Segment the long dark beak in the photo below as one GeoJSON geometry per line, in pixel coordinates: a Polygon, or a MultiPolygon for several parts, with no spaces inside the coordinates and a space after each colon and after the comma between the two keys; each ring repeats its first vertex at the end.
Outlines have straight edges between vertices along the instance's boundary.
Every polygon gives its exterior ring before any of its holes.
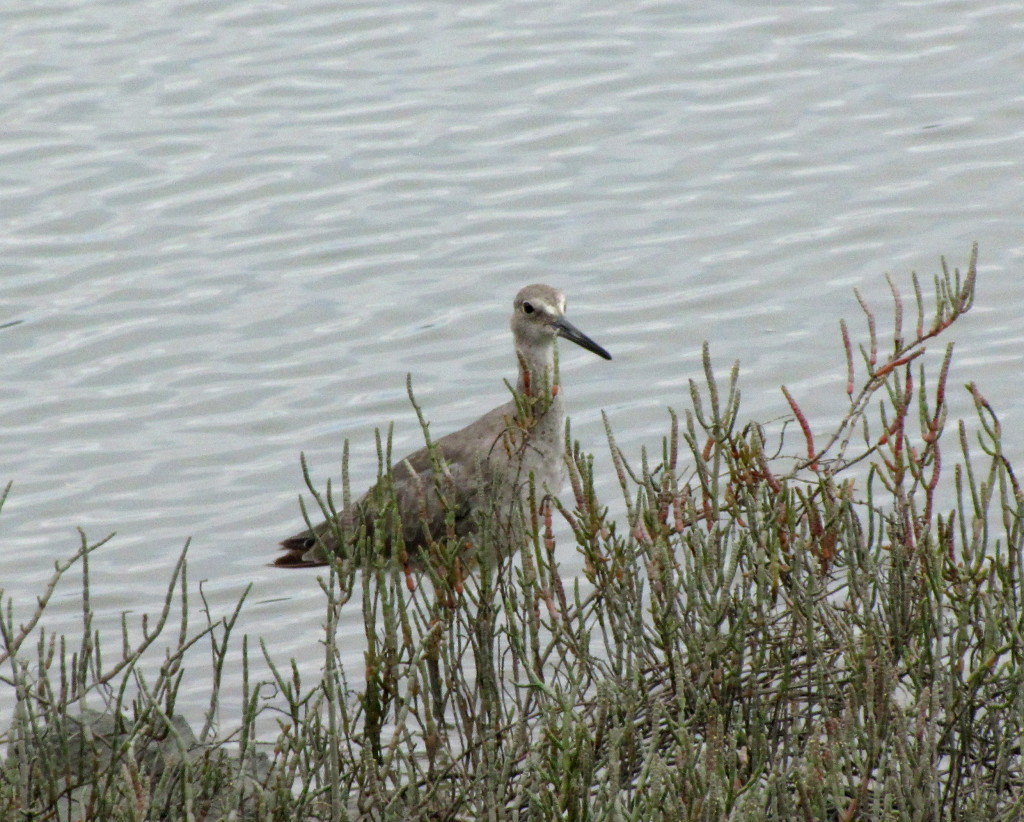
{"type": "Polygon", "coordinates": [[[590,351],[607,360],[611,360],[612,356],[601,346],[594,341],[562,316],[553,322],[553,327],[557,329],[558,335],[590,351]]]}

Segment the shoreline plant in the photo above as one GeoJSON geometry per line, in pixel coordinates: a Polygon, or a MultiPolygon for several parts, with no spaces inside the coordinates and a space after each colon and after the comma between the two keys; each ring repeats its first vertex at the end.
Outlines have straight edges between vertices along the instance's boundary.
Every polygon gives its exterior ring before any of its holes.
{"type": "MultiPolygon", "coordinates": [[[[439,543],[415,575],[400,556],[339,562],[319,578],[324,597],[323,675],[308,683],[259,639],[259,653],[272,672],[269,681],[253,682],[243,664],[241,717],[217,721],[225,656],[239,643],[247,663],[252,640],[233,634],[245,596],[228,616],[192,625],[185,553],[172,574],[162,612],[136,636],[124,620],[119,651],[92,631],[88,557],[103,544],[86,541],[56,572],[29,619],[19,624],[8,596],[0,613],[0,682],[16,691],[16,713],[0,740],[8,752],[0,774],[0,819],[477,820],[1013,820],[1024,818],[1024,703],[1022,581],[1024,495],[1003,449],[999,420],[976,384],[968,384],[978,429],[947,425],[951,342],[932,375],[922,354],[974,304],[977,249],[964,274],[943,265],[929,300],[915,274],[910,309],[892,279],[893,333],[885,344],[868,300],[860,299],[868,330],[861,346],[842,322],[848,410],[827,437],[814,431],[793,392],[782,388],[794,421],[779,434],[741,420],[738,365],[720,382],[705,343],[703,382],[690,381],[690,409],[669,413],[669,430],[658,452],[627,460],[605,418],[612,465],[625,502],[625,521],[615,521],[595,490],[595,459],[566,433],[569,494],[530,503],[521,551],[467,571],[453,544],[439,543]],[[214,673],[208,718],[197,734],[175,714],[175,699],[187,682],[184,654],[199,642],[211,647],[214,673]],[[80,644],[46,632],[41,619],[55,586],[75,564],[82,570],[83,635],[80,644]],[[341,662],[340,609],[362,609],[365,665],[350,681],[341,662]],[[571,579],[560,573],[559,555],[577,550],[584,571],[571,579]],[[162,652],[165,660],[154,680],[141,674],[140,659],[162,652]],[[556,518],[567,521],[575,545],[556,544],[556,518]],[[174,600],[183,614],[175,637],[167,618],[174,600]],[[256,728],[270,716],[277,730],[269,737],[256,728]],[[84,696],[105,710],[81,711],[84,696]]],[[[326,515],[335,510],[331,487],[318,494],[306,475],[317,506],[326,515]]],[[[378,439],[382,476],[390,462],[389,437],[378,439]]],[[[342,506],[350,499],[343,469],[342,506]]]]}

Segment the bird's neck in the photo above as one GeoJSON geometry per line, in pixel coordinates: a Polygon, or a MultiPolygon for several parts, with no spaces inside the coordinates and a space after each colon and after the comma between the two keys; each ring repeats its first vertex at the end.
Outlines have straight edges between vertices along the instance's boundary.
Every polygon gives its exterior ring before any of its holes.
{"type": "Polygon", "coordinates": [[[518,371],[517,393],[525,398],[542,402],[557,396],[559,390],[557,364],[554,343],[541,349],[517,349],[518,371]]]}
{"type": "Polygon", "coordinates": [[[559,442],[560,432],[564,424],[563,400],[559,390],[557,358],[553,344],[543,349],[517,350],[519,365],[519,374],[514,400],[513,438],[523,449],[528,442],[559,442]]]}

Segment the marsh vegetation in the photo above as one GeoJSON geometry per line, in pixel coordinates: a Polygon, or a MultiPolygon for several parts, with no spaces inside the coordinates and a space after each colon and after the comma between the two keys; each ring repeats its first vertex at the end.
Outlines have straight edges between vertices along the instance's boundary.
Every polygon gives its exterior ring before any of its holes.
{"type": "MultiPolygon", "coordinates": [[[[125,625],[122,637],[98,636],[92,629],[88,558],[104,545],[86,540],[57,569],[30,614],[6,600],[0,618],[2,683],[16,692],[16,713],[0,740],[8,752],[0,776],[0,818],[7,820],[290,820],[1009,820],[1024,817],[1021,747],[1024,722],[1021,489],[1004,452],[999,420],[977,385],[966,386],[977,416],[971,424],[947,420],[950,330],[975,299],[976,251],[964,274],[946,267],[927,284],[914,277],[909,298],[890,280],[891,334],[879,332],[874,301],[865,298],[863,332],[840,325],[849,409],[826,436],[814,431],[791,391],[789,424],[768,427],[741,419],[738,368],[717,374],[705,345],[703,379],[692,381],[688,407],[668,415],[666,436],[656,453],[623,454],[606,419],[608,449],[626,512],[616,520],[594,488],[595,459],[566,433],[571,492],[528,506],[520,552],[467,569],[458,546],[439,540],[414,574],[401,557],[339,562],[320,577],[323,595],[322,676],[309,682],[256,637],[235,636],[239,608],[224,617],[168,623],[173,604],[195,609],[184,553],[167,586],[167,600],[141,629],[125,625]],[[210,646],[213,671],[209,720],[191,729],[175,713],[176,694],[190,681],[184,653],[199,642],[210,646]],[[83,630],[77,640],[44,632],[45,610],[55,586],[73,567],[81,571],[83,630]],[[342,609],[362,609],[366,649],[362,671],[343,670],[337,623],[342,609]],[[226,681],[220,673],[229,649],[239,645],[271,666],[268,681],[226,681]],[[221,691],[240,691],[244,710],[234,723],[215,722],[221,691]],[[563,577],[558,558],[578,551],[582,574],[563,577]],[[163,658],[157,677],[141,675],[139,662],[148,655],[163,658]],[[573,544],[556,538],[558,519],[567,521],[573,544]],[[275,732],[258,730],[270,716],[275,732]]],[[[326,488],[313,499],[329,515],[335,495],[326,488]]]]}

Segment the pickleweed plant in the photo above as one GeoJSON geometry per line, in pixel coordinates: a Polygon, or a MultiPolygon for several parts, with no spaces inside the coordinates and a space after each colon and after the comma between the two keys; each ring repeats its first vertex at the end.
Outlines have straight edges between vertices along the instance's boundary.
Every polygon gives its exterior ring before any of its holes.
{"type": "MultiPolygon", "coordinates": [[[[601,463],[565,429],[569,492],[559,500],[533,489],[511,526],[480,527],[475,561],[468,558],[453,527],[411,558],[377,543],[396,510],[382,481],[376,527],[334,535],[355,549],[318,576],[324,607],[321,675],[309,682],[258,638],[269,679],[255,682],[248,665],[253,640],[233,632],[245,594],[231,613],[217,618],[201,597],[202,620],[187,619],[195,605],[183,552],[158,614],[111,643],[92,630],[89,557],[103,545],[83,539],[26,617],[6,598],[0,616],[2,682],[14,691],[15,715],[0,741],[8,753],[0,774],[0,819],[493,820],[1008,820],[1024,818],[1024,710],[1021,489],[1006,453],[999,418],[975,382],[966,387],[977,418],[973,424],[948,420],[951,330],[974,305],[977,249],[963,274],[943,263],[929,293],[915,274],[908,301],[890,276],[893,333],[881,334],[872,295],[858,295],[866,323],[863,342],[841,321],[847,409],[825,434],[812,425],[796,392],[782,388],[788,422],[768,426],[741,418],[738,365],[719,376],[705,343],[702,378],[691,381],[687,407],[668,412],[667,432],[658,446],[627,456],[605,416],[609,463],[624,504],[624,518],[613,517],[595,482],[601,463]],[[183,655],[195,643],[208,643],[215,672],[207,721],[197,734],[174,712],[175,694],[190,674],[183,655]],[[78,644],[46,631],[43,617],[52,591],[74,566],[82,570],[83,638],[78,644]],[[362,666],[345,670],[339,617],[348,609],[362,609],[362,666]],[[220,673],[230,646],[242,645],[243,681],[228,683],[220,673]],[[240,715],[227,722],[219,703],[225,686],[242,695],[240,715]],[[162,653],[158,677],[143,676],[140,659],[162,653]],[[518,551],[487,551],[487,540],[507,541],[512,526],[518,551]],[[582,572],[567,577],[561,563],[575,550],[582,572]],[[182,615],[175,633],[168,616],[174,602],[182,615]]],[[[303,462],[312,501],[303,509],[310,524],[322,518],[342,529],[351,499],[345,465],[340,488],[316,489],[303,462]]],[[[377,440],[381,481],[391,466],[390,432],[377,440]]]]}

